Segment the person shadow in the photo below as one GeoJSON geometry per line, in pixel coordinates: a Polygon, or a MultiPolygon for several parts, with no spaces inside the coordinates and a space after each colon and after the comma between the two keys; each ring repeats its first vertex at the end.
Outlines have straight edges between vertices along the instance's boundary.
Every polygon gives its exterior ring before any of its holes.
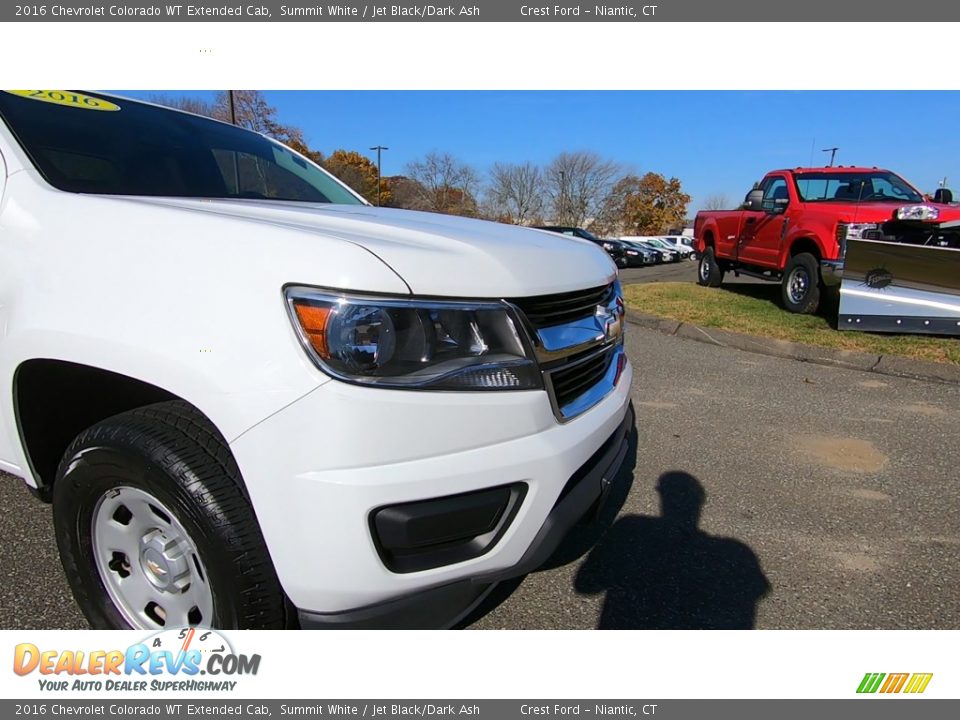
{"type": "Polygon", "coordinates": [[[606,594],[597,629],[754,629],[758,602],[772,589],[755,554],[746,544],[734,539],[711,536],[698,528],[706,493],[700,482],[688,472],[672,471],[660,476],[657,486],[661,505],[661,517],[631,515],[619,518],[594,548],[577,573],[574,589],[581,594],[606,594]]]}

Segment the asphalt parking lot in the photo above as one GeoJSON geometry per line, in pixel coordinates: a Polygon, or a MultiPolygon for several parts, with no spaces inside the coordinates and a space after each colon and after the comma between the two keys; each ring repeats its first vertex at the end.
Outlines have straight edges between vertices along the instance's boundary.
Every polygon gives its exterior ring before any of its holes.
{"type": "Polygon", "coordinates": [[[694,282],[696,278],[696,271],[697,263],[691,259],[668,264],[620,269],[619,274],[622,283],[627,284],[649,282],[694,282]]]}
{"type": "MultiPolygon", "coordinates": [[[[960,388],[791,361],[686,340],[630,326],[626,345],[635,369],[632,394],[638,420],[634,451],[599,524],[577,530],[545,569],[499,589],[470,621],[472,628],[914,628],[960,628],[960,444],[954,442],[960,414],[960,388]]],[[[54,547],[49,508],[34,500],[17,479],[0,474],[0,533],[0,628],[83,628],[86,624],[70,597],[54,547]]],[[[693,263],[625,272],[640,273],[694,272],[693,263]]]]}

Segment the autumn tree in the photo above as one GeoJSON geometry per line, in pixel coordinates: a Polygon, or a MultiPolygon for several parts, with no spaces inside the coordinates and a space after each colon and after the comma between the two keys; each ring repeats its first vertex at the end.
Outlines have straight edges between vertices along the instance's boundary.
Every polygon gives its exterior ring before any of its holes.
{"type": "Polygon", "coordinates": [[[409,163],[406,168],[407,176],[415,183],[409,186],[417,192],[412,208],[450,214],[477,216],[476,190],[479,184],[478,174],[469,166],[463,163],[448,153],[430,152],[423,159],[409,163]]]}
{"type": "Polygon", "coordinates": [[[681,182],[676,178],[668,179],[657,173],[649,172],[642,176],[627,175],[615,184],[608,197],[601,212],[601,225],[615,227],[618,233],[633,235],[654,235],[662,233],[675,226],[683,224],[691,197],[682,191],[681,182]]]}
{"type": "Polygon", "coordinates": [[[528,162],[523,164],[495,163],[490,172],[490,185],[487,193],[486,214],[500,221],[518,224],[527,224],[541,218],[541,214],[545,204],[545,192],[543,174],[539,167],[528,162]]]}
{"type": "MultiPolygon", "coordinates": [[[[377,191],[378,173],[376,165],[367,157],[358,152],[339,149],[323,160],[323,165],[326,170],[348,185],[371,203],[377,203],[377,191]]],[[[386,183],[381,180],[380,201],[382,205],[390,205],[390,192],[386,183]]]]}
{"type": "Polygon", "coordinates": [[[598,214],[620,169],[616,162],[604,159],[595,153],[586,151],[560,153],[547,167],[544,172],[546,190],[551,202],[554,223],[561,225],[581,226],[598,214]]]}
{"type": "Polygon", "coordinates": [[[422,195],[427,191],[416,181],[403,175],[383,177],[383,185],[387,193],[387,199],[381,204],[390,207],[406,209],[419,209],[422,195]]]}

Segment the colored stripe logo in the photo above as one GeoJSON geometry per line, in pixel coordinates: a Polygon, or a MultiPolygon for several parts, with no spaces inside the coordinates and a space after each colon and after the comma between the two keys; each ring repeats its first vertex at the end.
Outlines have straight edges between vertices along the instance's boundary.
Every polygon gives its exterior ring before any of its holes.
{"type": "Polygon", "coordinates": [[[875,693],[888,694],[904,693],[909,694],[919,694],[924,692],[933,677],[933,673],[871,673],[867,672],[864,676],[856,691],[859,694],[871,694],[875,693]]]}

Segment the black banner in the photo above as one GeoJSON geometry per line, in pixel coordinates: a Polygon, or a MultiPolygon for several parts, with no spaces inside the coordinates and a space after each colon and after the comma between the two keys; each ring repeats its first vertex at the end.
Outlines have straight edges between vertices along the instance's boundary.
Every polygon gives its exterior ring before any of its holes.
{"type": "Polygon", "coordinates": [[[0,21],[41,22],[102,22],[106,21],[169,22],[542,22],[855,22],[946,22],[960,19],[960,5],[926,0],[904,3],[891,0],[808,0],[798,3],[773,3],[766,0],[623,0],[600,3],[565,0],[561,2],[502,0],[477,0],[447,4],[399,0],[392,2],[370,2],[351,0],[328,3],[292,0],[263,0],[253,3],[219,0],[184,3],[175,2],[165,3],[138,0],[116,3],[81,0],[63,0],[59,2],[16,3],[0,5],[0,21]]]}

